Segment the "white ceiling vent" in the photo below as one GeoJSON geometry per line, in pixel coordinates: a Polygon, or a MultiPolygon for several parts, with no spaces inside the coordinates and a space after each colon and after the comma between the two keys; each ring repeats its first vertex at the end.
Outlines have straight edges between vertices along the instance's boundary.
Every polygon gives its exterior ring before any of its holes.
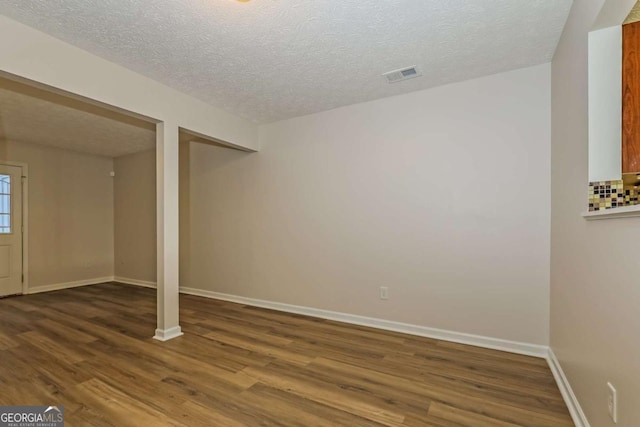
{"type": "Polygon", "coordinates": [[[421,76],[422,74],[416,66],[405,68],[388,72],[383,74],[383,75],[389,83],[394,83],[405,80],[421,76]]]}

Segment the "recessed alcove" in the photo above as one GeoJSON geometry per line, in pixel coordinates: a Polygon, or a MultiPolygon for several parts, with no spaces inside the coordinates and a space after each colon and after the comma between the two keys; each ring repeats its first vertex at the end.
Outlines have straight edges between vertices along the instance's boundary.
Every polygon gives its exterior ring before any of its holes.
{"type": "MultiPolygon", "coordinates": [[[[586,218],[598,217],[601,211],[614,210],[636,205],[638,200],[640,170],[636,171],[628,164],[634,164],[629,153],[636,154],[628,147],[636,138],[640,147],[640,121],[636,126],[635,119],[640,113],[640,102],[635,102],[636,94],[640,100],[640,92],[632,82],[640,78],[640,61],[636,61],[635,43],[640,47],[640,3],[633,0],[607,0],[588,35],[589,99],[589,215],[582,215],[586,218]],[[637,38],[635,33],[634,22],[638,25],[637,38]],[[637,115],[630,111],[633,107],[638,109],[637,115]],[[635,79],[636,69],[639,78],[635,79]]],[[[640,165],[640,150],[637,151],[638,163],[640,165]]]]}

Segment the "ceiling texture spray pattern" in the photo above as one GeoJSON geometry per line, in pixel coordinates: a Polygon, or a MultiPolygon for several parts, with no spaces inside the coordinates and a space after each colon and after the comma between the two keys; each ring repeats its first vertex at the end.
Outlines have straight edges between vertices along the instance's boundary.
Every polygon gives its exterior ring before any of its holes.
{"type": "Polygon", "coordinates": [[[0,13],[243,117],[262,123],[284,119],[550,61],[572,4],[572,0],[317,0],[256,0],[246,3],[227,0],[0,0],[0,13]],[[387,84],[380,74],[388,71],[415,65],[421,67],[422,77],[395,84],[387,84]]]}
{"type": "Polygon", "coordinates": [[[624,24],[628,24],[633,23],[640,21],[640,1],[638,1],[633,7],[626,19],[625,18],[624,24]]]}
{"type": "Polygon", "coordinates": [[[112,113],[78,102],[70,101],[59,96],[28,88],[10,81],[0,79],[0,141],[5,140],[41,144],[63,149],[111,157],[115,157],[155,148],[155,133],[153,125],[147,124],[112,113]]]}

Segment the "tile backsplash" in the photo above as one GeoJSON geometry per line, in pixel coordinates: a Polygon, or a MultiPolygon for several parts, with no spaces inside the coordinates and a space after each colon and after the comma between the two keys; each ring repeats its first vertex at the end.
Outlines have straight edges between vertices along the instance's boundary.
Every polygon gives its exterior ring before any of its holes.
{"type": "Polygon", "coordinates": [[[634,205],[638,204],[638,193],[640,190],[639,186],[625,185],[622,179],[615,181],[607,181],[593,182],[589,183],[589,211],[595,211],[624,206],[634,205]]]}

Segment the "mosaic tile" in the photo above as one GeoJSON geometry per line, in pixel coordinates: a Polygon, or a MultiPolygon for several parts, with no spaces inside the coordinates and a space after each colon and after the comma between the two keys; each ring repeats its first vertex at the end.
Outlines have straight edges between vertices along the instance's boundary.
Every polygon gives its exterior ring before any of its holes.
{"type": "Polygon", "coordinates": [[[596,211],[616,207],[634,205],[638,204],[640,190],[640,186],[625,186],[622,180],[616,181],[609,181],[593,182],[589,183],[588,202],[589,211],[596,211]]]}

